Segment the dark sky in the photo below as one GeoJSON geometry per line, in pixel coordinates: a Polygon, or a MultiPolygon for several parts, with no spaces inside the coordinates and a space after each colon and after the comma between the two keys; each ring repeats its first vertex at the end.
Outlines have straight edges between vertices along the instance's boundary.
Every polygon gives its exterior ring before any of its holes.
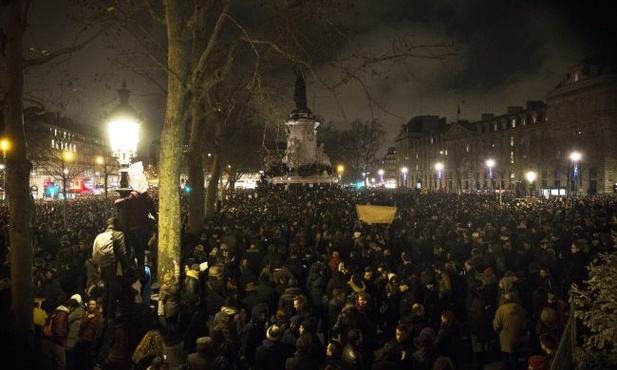
{"type": "MultiPolygon", "coordinates": [[[[616,47],[617,34],[609,1],[553,0],[385,0],[359,0],[349,15],[348,25],[354,26],[354,36],[331,57],[338,62],[349,59],[352,55],[379,56],[392,51],[393,39],[415,45],[452,44],[451,55],[441,60],[414,58],[383,64],[361,75],[363,85],[353,81],[332,93],[312,78],[308,78],[308,104],[314,113],[337,123],[374,117],[382,121],[388,132],[386,145],[390,145],[400,126],[415,115],[440,115],[450,121],[456,120],[457,106],[461,109],[460,119],[477,120],[482,113],[504,114],[508,105],[524,105],[527,100],[544,100],[546,93],[556,85],[569,68],[585,57],[602,52],[607,45],[616,47]],[[366,94],[375,100],[372,109],[366,94]]],[[[110,70],[110,51],[100,43],[95,43],[80,53],[64,59],[55,65],[40,68],[29,74],[28,87],[37,87],[36,95],[45,99],[51,106],[61,102],[61,108],[70,118],[93,125],[101,122],[102,113],[115,105],[115,90],[125,79],[134,93],[130,101],[146,118],[144,146],[158,135],[164,116],[164,99],[160,90],[130,73],[110,70]]],[[[26,39],[27,46],[43,47],[50,36],[55,41],[71,41],[74,34],[62,20],[70,9],[65,6],[70,0],[35,1],[31,30],[26,39]],[[52,14],[60,14],[50,22],[38,23],[52,14]]],[[[329,63],[321,63],[318,73],[325,81],[334,81],[340,77],[340,70],[329,63]]],[[[289,71],[289,102],[281,111],[288,112],[293,108],[293,74],[289,71]]]]}

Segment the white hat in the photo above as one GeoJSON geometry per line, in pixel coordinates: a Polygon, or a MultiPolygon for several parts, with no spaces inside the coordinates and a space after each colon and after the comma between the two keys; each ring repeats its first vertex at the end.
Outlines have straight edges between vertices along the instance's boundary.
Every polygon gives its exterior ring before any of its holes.
{"type": "Polygon", "coordinates": [[[80,306],[83,305],[83,301],[81,295],[79,294],[75,294],[70,297],[71,299],[75,299],[79,304],[80,306]]]}

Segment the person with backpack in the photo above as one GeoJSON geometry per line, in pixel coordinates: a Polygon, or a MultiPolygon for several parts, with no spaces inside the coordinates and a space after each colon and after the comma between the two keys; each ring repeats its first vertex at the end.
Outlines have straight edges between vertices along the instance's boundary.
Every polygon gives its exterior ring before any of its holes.
{"type": "Polygon", "coordinates": [[[127,270],[129,264],[125,241],[124,233],[120,230],[118,218],[112,217],[107,220],[107,226],[106,230],[96,236],[93,246],[92,258],[99,267],[101,271],[101,275],[104,285],[104,289],[102,307],[102,313],[105,325],[113,322],[115,318],[122,286],[122,276],[127,270]]]}
{"type": "Polygon", "coordinates": [[[42,330],[43,336],[42,348],[44,352],[51,360],[53,370],[62,370],[66,369],[66,345],[69,333],[69,316],[79,305],[76,299],[71,298],[56,308],[47,318],[42,330]]]}

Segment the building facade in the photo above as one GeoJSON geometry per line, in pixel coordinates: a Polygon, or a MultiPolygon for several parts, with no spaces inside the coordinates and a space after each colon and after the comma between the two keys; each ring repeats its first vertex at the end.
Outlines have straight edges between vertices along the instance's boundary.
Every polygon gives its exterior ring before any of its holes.
{"type": "Polygon", "coordinates": [[[475,122],[459,121],[447,124],[444,119],[436,116],[416,116],[402,127],[395,141],[399,169],[406,169],[407,174],[400,174],[402,186],[461,193],[504,190],[519,195],[535,194],[547,196],[613,192],[617,181],[617,148],[614,143],[617,136],[617,70],[614,61],[587,59],[571,69],[555,89],[549,92],[545,101],[528,101],[525,107],[511,106],[503,115],[483,114],[480,120],[475,122]]]}

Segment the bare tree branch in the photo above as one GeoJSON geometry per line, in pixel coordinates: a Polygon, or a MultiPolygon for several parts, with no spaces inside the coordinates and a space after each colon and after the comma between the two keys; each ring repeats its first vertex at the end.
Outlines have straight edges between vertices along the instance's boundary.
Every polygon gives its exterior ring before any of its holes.
{"type": "Polygon", "coordinates": [[[85,46],[94,40],[98,37],[105,31],[105,27],[103,26],[95,33],[80,43],[76,45],[69,47],[63,48],[47,54],[41,57],[34,59],[28,59],[24,61],[24,67],[26,68],[40,65],[48,62],[58,57],[81,50],[85,46]]]}

